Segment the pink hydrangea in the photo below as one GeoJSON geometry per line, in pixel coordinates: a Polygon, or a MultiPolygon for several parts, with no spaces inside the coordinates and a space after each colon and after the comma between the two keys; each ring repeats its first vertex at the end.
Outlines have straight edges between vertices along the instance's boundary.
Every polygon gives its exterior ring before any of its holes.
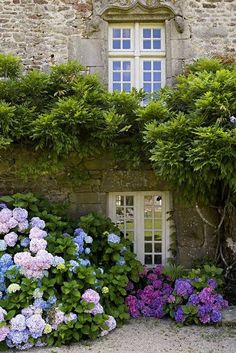
{"type": "Polygon", "coordinates": [[[12,216],[6,224],[9,229],[12,229],[18,226],[18,221],[13,217],[12,216]]]}
{"type": "Polygon", "coordinates": [[[31,252],[36,253],[40,250],[45,250],[47,246],[47,241],[46,241],[43,239],[39,239],[33,238],[35,239],[31,239],[30,244],[30,250],[31,252]]]}
{"type": "Polygon", "coordinates": [[[24,220],[26,221],[20,222],[18,224],[18,231],[21,232],[22,232],[28,229],[29,225],[28,220],[24,220]]]}
{"type": "Polygon", "coordinates": [[[7,224],[8,223],[4,223],[0,222],[0,234],[5,234],[9,232],[9,228],[7,224]]]}
{"type": "Polygon", "coordinates": [[[10,329],[6,326],[2,326],[1,328],[0,326],[0,342],[4,341],[9,333],[10,333],[10,329]]]}
{"type": "Polygon", "coordinates": [[[0,212],[0,221],[1,223],[5,223],[9,221],[11,219],[12,215],[13,214],[11,210],[7,208],[3,208],[0,212]]]}
{"type": "Polygon", "coordinates": [[[42,229],[37,228],[39,227],[34,227],[30,230],[29,237],[31,239],[42,239],[46,237],[47,236],[47,232],[42,230],[42,229]]]}
{"type": "Polygon", "coordinates": [[[14,260],[15,264],[20,266],[21,268],[21,272],[28,278],[37,278],[39,279],[43,277],[43,272],[51,267],[53,260],[53,256],[45,250],[39,250],[34,258],[29,252],[24,252],[18,253],[14,256],[14,260]]]}
{"type": "Polygon", "coordinates": [[[82,296],[82,299],[87,302],[90,303],[98,304],[100,299],[100,298],[99,294],[95,291],[91,289],[87,289],[82,296]]]}
{"type": "Polygon", "coordinates": [[[16,244],[18,239],[18,235],[14,232],[11,232],[7,234],[4,237],[4,239],[6,243],[9,247],[14,247],[16,244]]]}
{"type": "Polygon", "coordinates": [[[20,223],[25,221],[27,219],[28,215],[28,211],[26,209],[20,208],[15,208],[12,212],[13,217],[20,223]]]}

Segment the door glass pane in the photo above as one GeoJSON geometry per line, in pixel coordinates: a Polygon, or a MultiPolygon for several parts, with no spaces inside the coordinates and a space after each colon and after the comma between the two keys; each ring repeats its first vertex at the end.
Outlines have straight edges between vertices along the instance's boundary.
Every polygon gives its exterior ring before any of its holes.
{"type": "Polygon", "coordinates": [[[162,233],[160,232],[155,232],[154,237],[154,241],[161,241],[162,239],[162,233]]]}
{"type": "Polygon", "coordinates": [[[145,243],[145,253],[152,253],[153,252],[152,243],[145,243]]]}
{"type": "Polygon", "coordinates": [[[124,204],[124,196],[117,195],[116,198],[116,205],[119,206],[123,206],[124,204]]]}
{"type": "Polygon", "coordinates": [[[134,228],[134,220],[127,220],[126,223],[126,229],[129,230],[133,230],[134,228]]]}
{"type": "Polygon", "coordinates": [[[162,229],[162,219],[155,219],[154,222],[154,229],[162,229]]]}
{"type": "Polygon", "coordinates": [[[154,255],[154,264],[161,264],[162,262],[162,256],[160,255],[154,255]]]}
{"type": "Polygon", "coordinates": [[[162,251],[162,244],[160,243],[155,243],[154,246],[154,252],[159,253],[163,252],[162,251]]]}
{"type": "Polygon", "coordinates": [[[152,241],[153,237],[152,236],[152,231],[145,231],[144,235],[145,241],[152,241]]]}
{"type": "Polygon", "coordinates": [[[129,229],[126,233],[126,238],[132,242],[134,242],[134,231],[129,231],[129,229]]]}
{"type": "Polygon", "coordinates": [[[132,196],[126,196],[126,205],[129,206],[133,206],[134,204],[134,197],[132,196]]]}
{"type": "Polygon", "coordinates": [[[153,225],[152,224],[152,219],[145,219],[144,222],[144,228],[147,229],[152,229],[153,225]]]}
{"type": "Polygon", "coordinates": [[[152,263],[152,255],[145,255],[145,264],[148,265],[152,265],[153,261],[152,263]]]}

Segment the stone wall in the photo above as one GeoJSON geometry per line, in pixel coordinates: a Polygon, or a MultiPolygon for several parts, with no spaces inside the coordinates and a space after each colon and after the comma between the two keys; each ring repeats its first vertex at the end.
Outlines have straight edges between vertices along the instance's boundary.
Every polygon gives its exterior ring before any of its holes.
{"type": "MultiPolygon", "coordinates": [[[[22,178],[21,169],[24,165],[23,160],[36,160],[37,156],[34,153],[21,148],[14,148],[6,153],[1,152],[0,159],[0,195],[7,195],[19,192],[25,193],[30,192],[39,194],[52,201],[66,202],[69,204],[68,213],[74,219],[93,211],[103,214],[108,215],[108,193],[113,192],[154,191],[165,191],[169,190],[169,186],[155,176],[149,164],[144,164],[138,169],[131,170],[124,167],[119,169],[116,163],[107,157],[88,160],[82,163],[76,159],[70,160],[69,163],[65,163],[64,169],[57,173],[52,173],[48,175],[26,179],[22,178]]],[[[215,244],[214,229],[204,225],[194,208],[187,207],[176,202],[172,191],[172,200],[174,212],[174,218],[177,234],[177,262],[183,265],[189,266],[195,258],[214,255],[215,244]]],[[[204,214],[213,224],[218,221],[214,213],[208,210],[203,210],[204,214]]]]}
{"type": "MultiPolygon", "coordinates": [[[[36,67],[46,70],[54,62],[59,63],[71,59],[79,59],[93,71],[100,72],[103,77],[107,76],[106,68],[107,48],[107,31],[106,22],[101,17],[105,9],[115,5],[126,8],[138,2],[134,0],[102,0],[0,0],[0,52],[12,52],[21,56],[26,67],[36,67]]],[[[234,0],[144,0],[139,2],[153,9],[159,6],[165,6],[176,14],[176,18],[168,19],[166,23],[168,28],[167,45],[169,60],[172,60],[172,67],[169,74],[169,78],[173,77],[180,72],[184,63],[190,61],[194,58],[216,54],[235,54],[235,13],[236,5],[234,0]],[[178,33],[178,25],[184,25],[184,33],[178,33]]]]}

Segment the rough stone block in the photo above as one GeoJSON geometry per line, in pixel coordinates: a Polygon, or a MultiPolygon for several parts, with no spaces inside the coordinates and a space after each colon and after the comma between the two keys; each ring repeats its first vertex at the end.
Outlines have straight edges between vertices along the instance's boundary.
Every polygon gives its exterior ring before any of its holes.
{"type": "Polygon", "coordinates": [[[104,66],[104,62],[102,56],[103,41],[102,41],[98,39],[89,39],[81,38],[78,36],[74,36],[70,39],[68,48],[69,54],[69,59],[75,59],[80,61],[82,65],[92,67],[97,67],[104,66]]]}

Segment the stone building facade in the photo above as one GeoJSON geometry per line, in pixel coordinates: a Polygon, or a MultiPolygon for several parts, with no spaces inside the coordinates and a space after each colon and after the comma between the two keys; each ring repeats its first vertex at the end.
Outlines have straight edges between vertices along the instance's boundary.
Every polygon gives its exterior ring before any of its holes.
{"type": "MultiPolygon", "coordinates": [[[[165,30],[165,48],[164,52],[165,64],[165,84],[173,84],[176,75],[182,71],[184,65],[196,58],[214,55],[235,55],[235,31],[236,19],[235,15],[236,5],[235,0],[81,0],[0,0],[0,52],[16,54],[20,56],[26,69],[36,68],[49,71],[51,64],[65,62],[72,59],[79,60],[90,73],[98,73],[106,86],[109,80],[109,26],[116,26],[124,22],[130,29],[136,23],[160,24],[165,30]]],[[[122,213],[130,210],[129,217],[132,218],[132,212],[139,209],[136,225],[129,225],[131,234],[138,226],[144,228],[145,220],[141,214],[140,204],[154,215],[156,206],[157,214],[162,206],[163,212],[173,210],[177,236],[177,261],[189,266],[194,258],[213,254],[215,246],[214,228],[204,223],[194,208],[182,206],[175,201],[173,195],[168,192],[168,185],[157,179],[148,165],[138,170],[129,171],[125,168],[117,170],[113,162],[108,159],[87,161],[85,166],[89,176],[88,180],[73,183],[68,174],[44,178],[36,181],[23,182],[17,178],[17,160],[23,151],[13,151],[11,155],[3,156],[0,169],[1,184],[0,191],[2,195],[14,192],[37,191],[54,200],[70,201],[70,213],[75,217],[90,211],[95,211],[116,217],[116,206],[122,209],[122,213]],[[139,204],[132,203],[135,199],[140,200],[139,204]],[[162,196],[163,204],[158,201],[162,196]]],[[[145,242],[142,238],[137,250],[140,259],[144,259],[146,253],[148,263],[151,255],[153,263],[158,261],[160,255],[164,250],[160,250],[160,242],[165,251],[162,255],[166,259],[170,242],[171,225],[165,213],[162,225],[157,226],[161,235],[154,229],[156,220],[152,218],[152,227],[146,225],[145,242]]],[[[217,217],[212,211],[203,210],[204,215],[209,219],[210,223],[217,223],[217,217]]]]}

